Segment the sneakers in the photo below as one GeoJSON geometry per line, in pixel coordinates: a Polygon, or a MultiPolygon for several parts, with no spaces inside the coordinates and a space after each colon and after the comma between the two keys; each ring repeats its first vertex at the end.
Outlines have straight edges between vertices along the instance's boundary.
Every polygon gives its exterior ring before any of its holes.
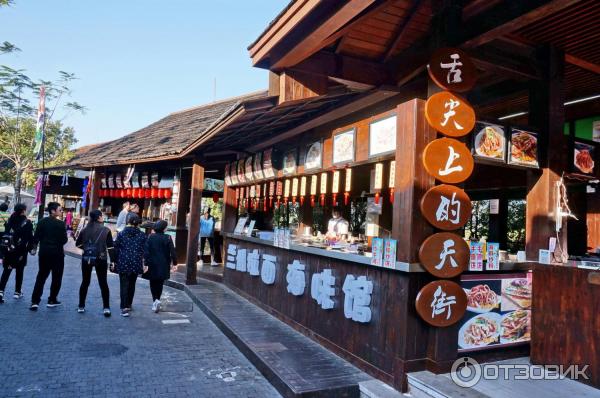
{"type": "Polygon", "coordinates": [[[220,266],[220,264],[214,261],[211,261],[211,265],[212,267],[216,267],[220,266]]]}
{"type": "Polygon", "coordinates": [[[13,296],[14,299],[21,299],[23,297],[23,293],[21,292],[15,292],[13,296]]]}
{"type": "Polygon", "coordinates": [[[62,303],[60,301],[56,300],[48,300],[47,307],[48,308],[53,308],[61,305],[62,303]]]}
{"type": "Polygon", "coordinates": [[[130,310],[126,309],[127,308],[121,310],[121,316],[124,317],[128,317],[130,316],[129,311],[130,310]]]}
{"type": "Polygon", "coordinates": [[[83,307],[78,307],[77,312],[79,313],[83,313],[85,312],[85,308],[83,307]]]}
{"type": "Polygon", "coordinates": [[[153,312],[158,313],[160,311],[160,307],[161,303],[158,299],[153,302],[152,309],[153,312]]]}
{"type": "Polygon", "coordinates": [[[103,313],[103,314],[105,317],[109,317],[111,316],[111,312],[109,308],[104,308],[103,313]]]}
{"type": "Polygon", "coordinates": [[[32,303],[29,309],[32,311],[37,311],[39,306],[38,304],[34,304],[32,303]]]}

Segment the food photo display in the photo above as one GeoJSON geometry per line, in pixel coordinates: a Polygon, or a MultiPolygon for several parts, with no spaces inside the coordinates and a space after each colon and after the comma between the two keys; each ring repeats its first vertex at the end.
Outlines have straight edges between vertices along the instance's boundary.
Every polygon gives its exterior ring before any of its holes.
{"type": "Polygon", "coordinates": [[[575,170],[573,171],[588,174],[594,174],[594,170],[595,164],[594,160],[595,152],[595,147],[592,145],[579,142],[574,142],[574,153],[573,162],[575,170]]]}
{"type": "Polygon", "coordinates": [[[538,158],[538,135],[535,133],[515,128],[511,128],[509,163],[525,166],[534,167],[539,167],[538,158]]]}
{"type": "Polygon", "coordinates": [[[333,164],[336,164],[354,161],[355,135],[355,129],[351,129],[335,135],[334,134],[333,141],[333,164]]]}
{"type": "Polygon", "coordinates": [[[527,343],[530,339],[531,329],[531,298],[532,290],[531,281],[526,272],[518,274],[472,275],[462,275],[461,284],[468,298],[467,311],[459,324],[458,345],[460,351],[472,351],[501,346],[527,343]]]}
{"type": "Polygon", "coordinates": [[[473,152],[475,157],[482,159],[503,162],[506,160],[506,132],[504,127],[497,125],[484,122],[477,122],[474,130],[473,139],[473,152]]]}

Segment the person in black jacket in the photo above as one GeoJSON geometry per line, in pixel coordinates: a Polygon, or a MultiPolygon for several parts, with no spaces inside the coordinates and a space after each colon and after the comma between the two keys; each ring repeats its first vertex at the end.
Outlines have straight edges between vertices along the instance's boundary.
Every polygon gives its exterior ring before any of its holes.
{"type": "Polygon", "coordinates": [[[120,284],[121,306],[121,316],[126,317],[130,316],[131,307],[135,292],[136,282],[138,275],[143,273],[144,246],[146,241],[146,234],[138,228],[141,221],[140,217],[134,213],[127,214],[127,225],[124,230],[118,233],[115,243],[116,263],[111,269],[119,274],[120,284]]]}
{"type": "Polygon", "coordinates": [[[22,296],[22,287],[24,268],[27,263],[28,251],[33,250],[33,226],[31,222],[26,216],[26,206],[23,204],[16,204],[12,214],[5,225],[5,233],[12,236],[12,243],[11,248],[5,248],[5,252],[1,253],[3,257],[2,262],[4,268],[0,280],[0,303],[4,303],[4,290],[13,269],[15,270],[15,287],[14,298],[19,300],[22,296]]]}
{"type": "Polygon", "coordinates": [[[144,253],[145,262],[144,271],[144,277],[148,278],[150,282],[150,288],[153,299],[152,310],[157,314],[160,310],[160,300],[162,293],[164,281],[170,278],[170,271],[175,271],[177,263],[177,259],[174,245],[170,236],[164,233],[167,226],[167,222],[163,220],[159,220],[153,225],[154,234],[151,234],[146,241],[144,253]]]}
{"type": "Polygon", "coordinates": [[[65,224],[60,218],[63,211],[59,203],[53,202],[49,202],[47,208],[49,216],[44,218],[38,223],[34,236],[34,243],[39,245],[38,262],[39,260],[39,269],[32,294],[30,310],[37,312],[47,277],[52,273],[52,279],[47,307],[52,308],[62,304],[57,299],[61,286],[64,267],[64,251],[63,247],[68,241],[65,224]]]}
{"type": "Polygon", "coordinates": [[[82,281],[79,292],[79,300],[78,313],[85,313],[85,303],[93,269],[95,268],[97,277],[101,292],[103,304],[103,313],[106,318],[111,316],[109,297],[109,289],[107,281],[108,259],[112,264],[114,261],[114,247],[111,230],[103,225],[104,220],[101,210],[92,210],[89,215],[89,222],[79,235],[76,241],[76,246],[84,251],[82,257],[82,281]]]}

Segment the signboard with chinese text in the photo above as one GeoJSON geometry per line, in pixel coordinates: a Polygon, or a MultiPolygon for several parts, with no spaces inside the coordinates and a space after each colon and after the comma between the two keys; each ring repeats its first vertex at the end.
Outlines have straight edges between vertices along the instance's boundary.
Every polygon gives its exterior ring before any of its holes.
{"type": "Polygon", "coordinates": [[[393,239],[385,239],[384,242],[383,265],[386,268],[390,268],[394,269],[396,265],[396,261],[397,241],[393,239]]]}
{"type": "Polygon", "coordinates": [[[373,238],[372,241],[372,250],[371,265],[376,266],[382,266],[383,262],[383,257],[384,243],[383,239],[379,238],[373,238]]]}
{"type": "Polygon", "coordinates": [[[465,271],[469,262],[469,247],[462,237],[453,233],[445,232],[433,234],[424,241],[419,250],[419,260],[422,266],[431,274],[439,278],[453,278],[465,271]]]}
{"type": "Polygon", "coordinates": [[[421,212],[428,222],[435,227],[446,231],[455,230],[463,227],[466,223],[471,214],[471,201],[467,194],[461,189],[455,186],[443,184],[430,188],[423,196],[420,204],[421,212]]]}
{"type": "Polygon", "coordinates": [[[527,273],[518,273],[514,274],[501,274],[465,275],[461,276],[461,286],[467,296],[467,310],[460,324],[458,339],[459,352],[472,351],[501,346],[507,346],[527,343],[531,337],[531,315],[532,285],[527,273]]]}
{"type": "Polygon", "coordinates": [[[447,327],[459,321],[464,316],[467,306],[467,297],[461,286],[454,282],[447,280],[437,280],[425,285],[419,292],[416,299],[416,308],[417,312],[424,321],[433,326],[438,327],[447,327]]]}
{"type": "Polygon", "coordinates": [[[428,74],[435,84],[444,89],[456,92],[464,92],[470,90],[474,85],[477,79],[477,70],[474,64],[468,55],[462,50],[455,48],[440,48],[432,54],[428,67],[428,74]]]}
{"type": "Polygon", "coordinates": [[[472,173],[474,165],[473,157],[466,145],[454,139],[448,138],[440,138],[429,143],[426,147],[423,153],[423,164],[427,172],[441,182],[454,184],[464,182],[472,173]]]}
{"type": "Polygon", "coordinates": [[[470,252],[469,271],[483,271],[484,247],[482,242],[470,242],[469,244],[470,252]]]}
{"type": "Polygon", "coordinates": [[[486,271],[496,271],[500,269],[499,253],[500,249],[499,243],[495,243],[489,242],[487,245],[487,252],[486,271]]]}
{"type": "Polygon", "coordinates": [[[461,137],[471,132],[475,124],[475,112],[469,103],[465,99],[446,91],[430,96],[425,105],[425,115],[429,125],[436,130],[445,135],[452,137],[461,137]]]}

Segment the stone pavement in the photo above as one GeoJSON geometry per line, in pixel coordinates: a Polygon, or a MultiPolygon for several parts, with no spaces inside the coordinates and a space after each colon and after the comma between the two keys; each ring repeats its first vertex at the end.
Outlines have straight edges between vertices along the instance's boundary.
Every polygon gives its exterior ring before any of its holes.
{"type": "Polygon", "coordinates": [[[59,298],[64,305],[51,310],[45,307],[49,286],[48,280],[40,308],[36,314],[28,310],[32,288],[37,270],[37,258],[31,258],[25,272],[24,297],[18,301],[12,298],[14,279],[12,275],[7,288],[6,302],[0,306],[0,397],[266,397],[279,397],[278,393],[207,317],[192,304],[184,293],[165,287],[165,295],[169,305],[165,312],[155,314],[150,311],[151,297],[147,281],[139,280],[133,305],[134,309],[130,318],[123,318],[118,314],[119,299],[118,276],[109,274],[113,314],[111,318],[103,318],[100,294],[94,273],[88,295],[85,314],[76,313],[80,275],[79,260],[67,256],[63,284],[59,298]]]}

